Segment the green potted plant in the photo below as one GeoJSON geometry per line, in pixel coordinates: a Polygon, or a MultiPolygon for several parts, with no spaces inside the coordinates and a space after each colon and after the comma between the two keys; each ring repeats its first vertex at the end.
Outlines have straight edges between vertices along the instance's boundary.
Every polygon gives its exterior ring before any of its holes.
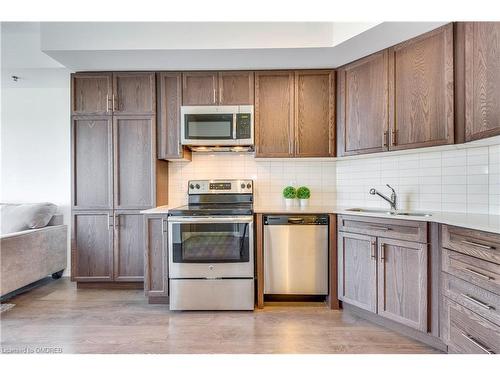
{"type": "Polygon", "coordinates": [[[301,208],[302,207],[306,207],[308,204],[311,193],[309,188],[305,186],[302,186],[297,189],[297,197],[299,200],[301,208]]]}
{"type": "Polygon", "coordinates": [[[285,205],[288,206],[292,206],[294,201],[295,200],[297,196],[297,192],[295,188],[292,186],[288,186],[283,189],[283,196],[285,199],[285,205]]]}

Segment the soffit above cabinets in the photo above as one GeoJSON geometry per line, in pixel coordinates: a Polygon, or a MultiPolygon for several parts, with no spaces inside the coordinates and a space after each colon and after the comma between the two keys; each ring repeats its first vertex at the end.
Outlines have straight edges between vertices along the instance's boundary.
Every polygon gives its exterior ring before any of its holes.
{"type": "Polygon", "coordinates": [[[298,22],[271,23],[126,23],[94,23],[90,22],[70,23],[41,23],[40,34],[42,51],[63,65],[75,71],[94,70],[187,70],[288,69],[336,67],[441,26],[447,22],[324,23],[298,22]]]}

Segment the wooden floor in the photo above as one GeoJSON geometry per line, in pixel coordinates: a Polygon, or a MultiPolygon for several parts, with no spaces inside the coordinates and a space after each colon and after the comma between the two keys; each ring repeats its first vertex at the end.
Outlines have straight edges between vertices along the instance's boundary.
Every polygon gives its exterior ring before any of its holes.
{"type": "Polygon", "coordinates": [[[148,305],[142,291],[132,290],[102,290],[76,289],[75,284],[61,278],[7,301],[16,304],[14,308],[1,314],[1,339],[2,353],[27,348],[32,349],[50,347],[61,348],[63,353],[437,353],[432,348],[341,311],[329,310],[321,304],[311,305],[275,305],[253,312],[169,312],[166,305],[148,305]]]}

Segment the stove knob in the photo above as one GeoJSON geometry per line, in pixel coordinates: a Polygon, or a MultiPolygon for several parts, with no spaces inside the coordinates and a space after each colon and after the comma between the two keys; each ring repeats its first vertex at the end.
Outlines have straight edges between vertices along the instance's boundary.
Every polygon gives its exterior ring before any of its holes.
{"type": "Polygon", "coordinates": [[[194,189],[196,187],[192,184],[190,184],[189,187],[190,189],[194,189]]]}
{"type": "Polygon", "coordinates": [[[245,184],[243,182],[241,185],[242,190],[243,189],[245,188],[245,184]]]}
{"type": "Polygon", "coordinates": [[[200,189],[200,185],[198,184],[194,185],[196,186],[196,189],[200,189]]]}
{"type": "Polygon", "coordinates": [[[249,183],[245,186],[249,189],[251,188],[251,184],[249,183]]]}

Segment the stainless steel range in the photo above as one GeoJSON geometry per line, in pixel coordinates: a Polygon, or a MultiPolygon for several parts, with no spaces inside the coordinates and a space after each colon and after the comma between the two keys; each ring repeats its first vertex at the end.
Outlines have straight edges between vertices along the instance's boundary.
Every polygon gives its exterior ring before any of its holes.
{"type": "Polygon", "coordinates": [[[253,223],[253,180],[197,180],[189,181],[188,194],[188,205],[169,211],[168,227],[169,231],[168,243],[169,257],[170,310],[254,310],[254,264],[253,223]]]}

